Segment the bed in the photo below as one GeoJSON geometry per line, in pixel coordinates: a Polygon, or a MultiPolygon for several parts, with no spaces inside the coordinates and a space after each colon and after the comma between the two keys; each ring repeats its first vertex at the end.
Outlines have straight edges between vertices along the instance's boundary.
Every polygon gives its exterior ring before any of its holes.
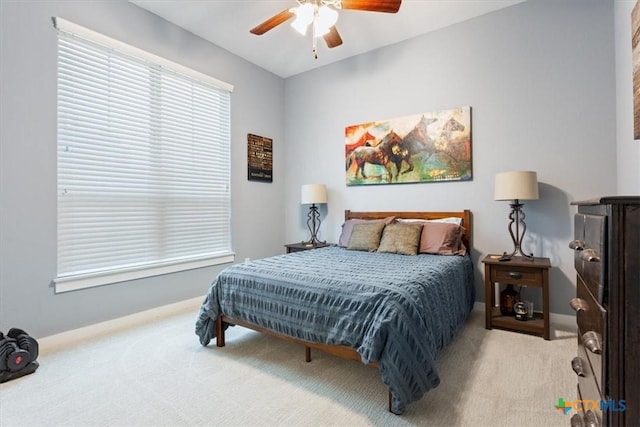
{"type": "Polygon", "coordinates": [[[196,332],[202,345],[206,346],[215,337],[218,348],[225,345],[225,330],[231,325],[238,325],[301,344],[305,349],[306,360],[311,362],[311,349],[317,349],[377,367],[383,382],[389,390],[389,411],[401,415],[408,404],[420,399],[425,393],[440,383],[435,364],[437,353],[450,342],[463,325],[474,303],[473,265],[469,255],[471,247],[471,214],[469,210],[457,212],[355,212],[347,210],[339,245],[281,255],[231,266],[222,271],[213,282],[200,309],[196,323],[196,332]],[[355,250],[352,244],[361,231],[381,228],[383,234],[378,249],[388,248],[387,231],[400,228],[404,230],[420,227],[420,239],[425,238],[427,227],[435,227],[432,221],[448,223],[457,217],[465,232],[459,236],[466,255],[449,255],[422,253],[412,256],[401,253],[355,250]],[[342,241],[348,225],[354,228],[348,244],[342,241]],[[382,222],[384,226],[371,225],[382,222]]]}

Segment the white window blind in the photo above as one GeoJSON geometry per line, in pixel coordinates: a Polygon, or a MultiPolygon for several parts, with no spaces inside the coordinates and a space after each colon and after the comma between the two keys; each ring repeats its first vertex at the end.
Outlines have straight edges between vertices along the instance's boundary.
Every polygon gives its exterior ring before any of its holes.
{"type": "Polygon", "coordinates": [[[203,78],[196,72],[186,74],[183,68],[151,55],[136,55],[139,51],[57,18],[55,22],[58,32],[58,266],[56,293],[65,291],[232,261],[230,217],[230,87],[214,79],[203,78]]]}

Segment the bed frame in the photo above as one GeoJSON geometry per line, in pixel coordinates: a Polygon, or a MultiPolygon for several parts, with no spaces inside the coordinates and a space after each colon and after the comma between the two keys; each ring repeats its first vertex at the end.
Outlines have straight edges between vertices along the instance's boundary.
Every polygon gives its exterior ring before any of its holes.
{"type": "MultiPolygon", "coordinates": [[[[280,339],[302,345],[305,349],[305,362],[311,362],[311,349],[316,349],[343,358],[356,361],[361,362],[361,357],[356,350],[350,347],[337,345],[331,345],[320,343],[309,342],[289,337],[252,324],[243,320],[231,318],[223,315],[216,318],[216,345],[219,347],[225,347],[225,331],[224,324],[237,325],[260,332],[266,335],[276,337],[280,339]]],[[[358,212],[349,210],[345,210],[345,221],[351,219],[380,219],[392,216],[399,218],[423,219],[427,220],[440,219],[450,217],[462,218],[462,226],[466,228],[466,233],[463,242],[469,251],[470,250],[472,231],[471,210],[442,212],[358,212]]],[[[388,394],[388,409],[391,413],[392,395],[391,390],[388,394]]],[[[368,365],[377,368],[377,363],[373,362],[368,365]]]]}

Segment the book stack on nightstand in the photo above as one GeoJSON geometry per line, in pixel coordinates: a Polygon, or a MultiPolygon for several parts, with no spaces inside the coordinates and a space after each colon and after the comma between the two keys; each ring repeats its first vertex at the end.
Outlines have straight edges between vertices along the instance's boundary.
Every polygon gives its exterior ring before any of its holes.
{"type": "Polygon", "coordinates": [[[538,257],[531,259],[523,257],[513,257],[507,261],[500,261],[500,256],[488,255],[483,260],[485,268],[485,299],[486,329],[498,328],[543,336],[545,340],[550,340],[549,313],[549,279],[550,259],[538,257]],[[510,284],[517,286],[542,288],[542,313],[534,313],[534,317],[525,321],[518,320],[513,316],[503,315],[495,302],[495,292],[496,286],[510,284]]]}

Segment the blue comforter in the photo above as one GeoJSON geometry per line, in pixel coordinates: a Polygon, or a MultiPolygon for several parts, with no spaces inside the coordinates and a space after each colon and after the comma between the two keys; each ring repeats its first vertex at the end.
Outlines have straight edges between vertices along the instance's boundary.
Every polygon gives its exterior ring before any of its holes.
{"type": "Polygon", "coordinates": [[[230,266],[219,274],[211,286],[200,310],[196,324],[196,332],[202,345],[207,345],[215,336],[215,322],[219,314],[242,320],[284,335],[306,341],[352,347],[360,354],[363,363],[377,362],[383,381],[393,394],[392,411],[397,414],[403,413],[408,403],[418,400],[428,391],[440,384],[434,361],[438,352],[453,338],[464,322],[474,303],[473,269],[470,257],[429,255],[411,256],[353,251],[338,247],[297,252],[230,266]]]}

